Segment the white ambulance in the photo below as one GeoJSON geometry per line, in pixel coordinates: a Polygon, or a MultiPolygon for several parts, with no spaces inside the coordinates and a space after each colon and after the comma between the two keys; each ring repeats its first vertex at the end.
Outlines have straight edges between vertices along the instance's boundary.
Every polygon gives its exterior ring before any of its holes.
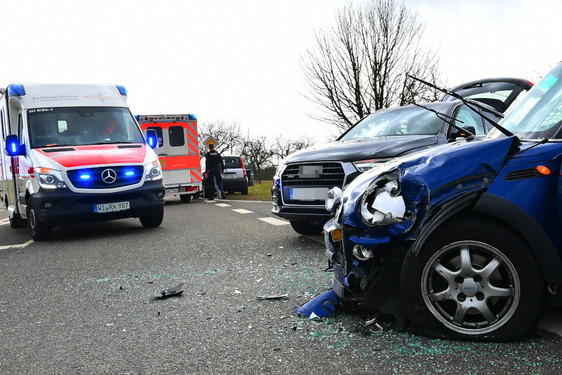
{"type": "Polygon", "coordinates": [[[181,200],[187,202],[194,198],[198,198],[201,190],[202,177],[200,163],[197,120],[193,114],[178,114],[176,115],[140,115],[136,117],[143,131],[153,130],[157,133],[158,144],[155,149],[160,161],[163,173],[163,180],[167,196],[174,195],[179,195],[181,200]]]}
{"type": "Polygon", "coordinates": [[[50,238],[52,227],[69,223],[137,217],[145,227],[158,227],[163,220],[165,191],[162,180],[162,172],[157,155],[147,143],[156,139],[153,132],[146,139],[127,105],[127,93],[124,87],[111,85],[31,84],[13,84],[1,92],[0,103],[1,135],[0,200],[8,212],[12,228],[22,226],[27,222],[33,239],[42,240],[50,238]]]}

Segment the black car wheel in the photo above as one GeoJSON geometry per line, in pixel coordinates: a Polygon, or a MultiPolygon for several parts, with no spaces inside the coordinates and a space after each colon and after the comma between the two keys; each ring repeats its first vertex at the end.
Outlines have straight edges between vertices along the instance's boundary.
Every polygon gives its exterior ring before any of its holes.
{"type": "Polygon", "coordinates": [[[513,230],[499,224],[473,218],[460,221],[442,228],[430,237],[418,255],[410,253],[405,258],[401,275],[401,287],[410,320],[421,333],[433,337],[490,341],[514,340],[527,335],[535,328],[544,305],[545,284],[539,264],[526,244],[513,230]]]}
{"type": "Polygon", "coordinates": [[[32,205],[28,205],[27,210],[27,221],[31,236],[33,240],[37,241],[41,241],[49,239],[51,235],[52,231],[52,227],[45,224],[38,218],[35,208],[34,209],[32,205]]]}
{"type": "Polygon", "coordinates": [[[316,235],[322,233],[324,222],[314,221],[291,220],[290,223],[293,229],[298,233],[304,235],[316,235]]]}
{"type": "Polygon", "coordinates": [[[164,214],[164,208],[160,208],[157,213],[145,216],[143,216],[139,218],[142,225],[146,228],[150,228],[157,227],[162,223],[164,214]]]}

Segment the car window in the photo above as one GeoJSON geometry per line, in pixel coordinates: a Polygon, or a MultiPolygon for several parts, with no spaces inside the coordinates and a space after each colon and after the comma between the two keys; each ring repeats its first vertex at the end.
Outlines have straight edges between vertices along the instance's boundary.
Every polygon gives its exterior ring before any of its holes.
{"type": "Polygon", "coordinates": [[[241,164],[240,159],[239,157],[223,157],[223,160],[224,168],[241,168],[241,164]]]}
{"type": "Polygon", "coordinates": [[[481,116],[477,113],[463,104],[459,109],[455,117],[458,120],[463,122],[458,122],[455,124],[461,127],[470,126],[474,126],[477,135],[481,135],[485,133],[483,122],[481,116]]]}
{"type": "Polygon", "coordinates": [[[176,147],[183,146],[185,143],[185,138],[183,130],[184,129],[180,126],[170,126],[169,131],[169,138],[170,146],[176,147]]]}

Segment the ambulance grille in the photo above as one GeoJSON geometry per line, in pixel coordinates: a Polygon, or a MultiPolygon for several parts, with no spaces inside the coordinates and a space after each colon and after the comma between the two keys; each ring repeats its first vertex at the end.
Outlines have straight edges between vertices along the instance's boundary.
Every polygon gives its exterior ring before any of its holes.
{"type": "Polygon", "coordinates": [[[77,188],[98,189],[104,189],[113,188],[137,184],[142,180],[144,168],[141,166],[119,166],[115,167],[106,167],[82,169],[71,170],[66,173],[73,186],[77,188]]]}

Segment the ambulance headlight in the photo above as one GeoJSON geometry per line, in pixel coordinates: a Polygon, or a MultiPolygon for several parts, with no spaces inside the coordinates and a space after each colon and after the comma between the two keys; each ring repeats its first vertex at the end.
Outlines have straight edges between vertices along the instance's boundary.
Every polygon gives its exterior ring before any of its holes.
{"type": "Polygon", "coordinates": [[[155,161],[147,165],[146,168],[147,171],[146,178],[147,181],[153,181],[157,180],[162,179],[162,171],[160,163],[158,160],[155,161]]]}
{"type": "Polygon", "coordinates": [[[67,187],[63,180],[62,176],[60,171],[47,168],[36,168],[35,173],[37,177],[37,181],[41,188],[48,189],[66,188],[67,187]]]}

